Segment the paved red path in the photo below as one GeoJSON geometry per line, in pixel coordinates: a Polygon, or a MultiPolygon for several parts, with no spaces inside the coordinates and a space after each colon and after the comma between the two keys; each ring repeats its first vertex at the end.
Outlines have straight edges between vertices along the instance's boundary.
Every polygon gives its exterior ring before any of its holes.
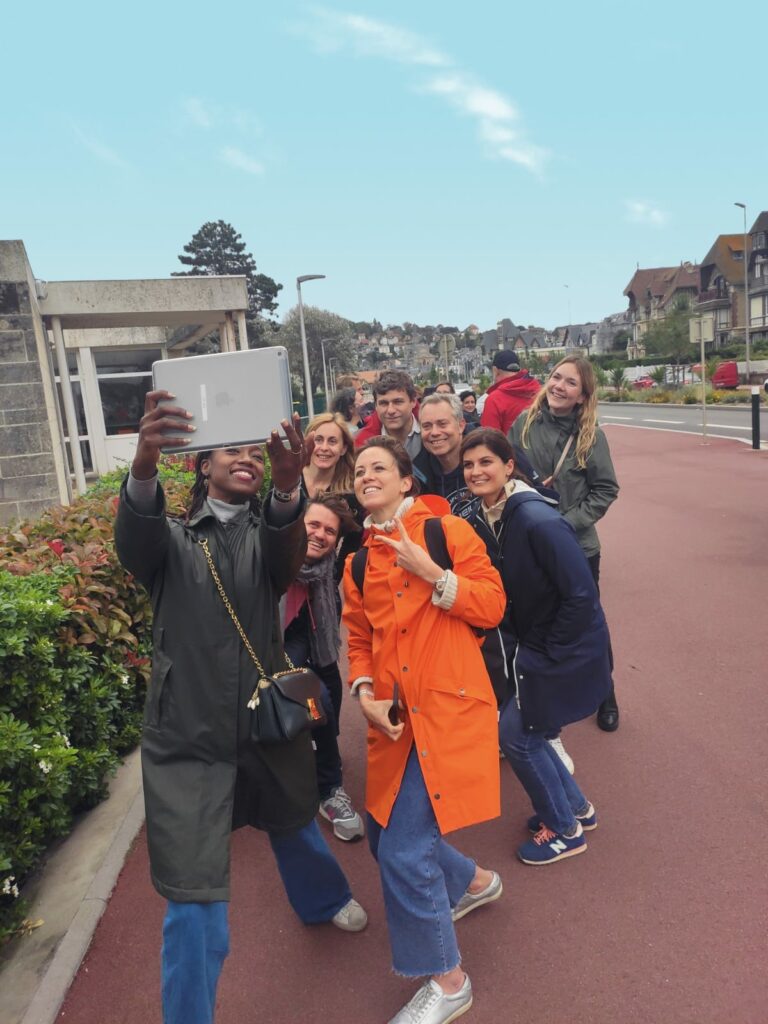
{"type": "MultiPolygon", "coordinates": [[[[582,786],[598,808],[600,824],[585,855],[536,871],[513,858],[528,810],[519,786],[505,765],[503,819],[459,834],[456,844],[502,874],[504,899],[458,924],[465,965],[476,987],[475,1007],[467,1019],[478,1023],[548,1021],[582,1024],[764,1024],[768,1020],[766,822],[766,617],[768,530],[768,453],[754,453],[737,442],[717,441],[705,448],[688,435],[608,427],[623,493],[602,525],[604,601],[613,635],[623,724],[617,734],[605,735],[590,721],[568,728],[566,738],[582,786]]],[[[342,934],[331,926],[305,928],[291,915],[265,837],[245,830],[233,836],[232,950],[220,983],[217,1024],[291,1024],[315,1021],[384,1024],[414,988],[390,973],[387,940],[377,876],[366,846],[332,843],[370,917],[369,929],[360,935],[342,934]]],[[[143,833],[128,860],[60,1017],[69,1024],[153,1024],[160,1021],[158,955],[163,903],[150,887],[143,833]]],[[[348,790],[360,801],[364,736],[356,705],[346,702],[342,725],[348,790]]]]}

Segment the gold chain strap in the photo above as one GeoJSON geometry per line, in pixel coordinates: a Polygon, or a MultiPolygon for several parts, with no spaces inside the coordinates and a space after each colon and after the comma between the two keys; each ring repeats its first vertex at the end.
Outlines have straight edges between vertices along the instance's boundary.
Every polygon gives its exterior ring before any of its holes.
{"type": "MultiPolygon", "coordinates": [[[[258,689],[269,685],[269,680],[254,650],[243,629],[231,603],[226,594],[214,564],[208,545],[207,537],[197,541],[202,548],[212,576],[220,596],[240,636],[247,651],[257,667],[260,677],[257,687],[247,707],[253,708],[258,705],[258,689]]],[[[295,667],[285,651],[283,653],[290,670],[295,672],[295,667]]]]}

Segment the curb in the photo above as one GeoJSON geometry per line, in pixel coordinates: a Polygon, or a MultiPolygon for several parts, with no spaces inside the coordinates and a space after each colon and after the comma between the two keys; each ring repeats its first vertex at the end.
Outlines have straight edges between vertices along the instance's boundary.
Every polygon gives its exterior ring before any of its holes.
{"type": "Polygon", "coordinates": [[[108,798],[88,812],[54,851],[30,883],[30,918],[43,918],[42,927],[16,940],[10,956],[1,964],[0,985],[11,997],[3,1007],[3,1020],[11,1024],[53,1024],[87,952],[100,919],[106,908],[129,851],[144,821],[144,807],[139,751],[135,750],[125,760],[111,784],[108,798]]]}
{"type": "Polygon", "coordinates": [[[102,862],[66,934],[60,943],[36,993],[22,1020],[22,1024],[53,1024],[89,947],[99,921],[104,912],[130,848],[144,821],[144,804],[142,790],[135,797],[102,862]]]}

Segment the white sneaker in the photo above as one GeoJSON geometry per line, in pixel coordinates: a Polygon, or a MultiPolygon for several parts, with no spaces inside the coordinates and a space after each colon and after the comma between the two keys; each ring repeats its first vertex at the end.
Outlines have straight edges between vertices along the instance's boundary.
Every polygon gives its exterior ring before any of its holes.
{"type": "Polygon", "coordinates": [[[354,899],[350,899],[334,916],[331,920],[332,924],[342,930],[350,932],[360,932],[365,928],[368,922],[367,914],[362,906],[354,899]]]}
{"type": "Polygon", "coordinates": [[[565,749],[561,738],[557,737],[547,741],[553,749],[569,773],[573,775],[575,770],[574,761],[565,749]]]}
{"type": "Polygon", "coordinates": [[[424,984],[394,1018],[390,1019],[389,1024],[448,1024],[464,1014],[471,1008],[473,999],[470,978],[467,975],[460,990],[452,996],[445,993],[438,983],[431,979],[424,984]]]}

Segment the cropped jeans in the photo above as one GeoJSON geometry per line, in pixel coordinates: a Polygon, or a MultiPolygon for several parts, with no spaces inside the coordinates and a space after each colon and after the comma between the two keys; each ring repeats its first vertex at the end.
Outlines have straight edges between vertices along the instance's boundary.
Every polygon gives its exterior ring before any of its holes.
{"type": "Polygon", "coordinates": [[[387,826],[383,828],[369,814],[368,819],[368,841],[380,870],[394,972],[407,977],[446,974],[461,963],[451,912],[468,888],[475,874],[475,863],[442,839],[423,778],[415,747],[412,747],[397,797],[387,826]]]}
{"type": "Polygon", "coordinates": [[[515,697],[511,696],[502,707],[499,722],[499,744],[505,756],[531,801],[535,813],[548,828],[557,833],[571,832],[576,826],[576,813],[585,812],[590,804],[547,740],[544,732],[530,732],[523,728],[521,716],[515,697]]]}
{"type": "MultiPolygon", "coordinates": [[[[184,903],[168,901],[163,928],[162,964],[162,996],[164,1024],[213,1024],[218,977],[229,950],[228,902],[184,903]]],[[[306,925],[329,921],[351,898],[351,892],[345,876],[314,820],[298,832],[289,835],[269,838],[291,907],[306,925]]]]}

